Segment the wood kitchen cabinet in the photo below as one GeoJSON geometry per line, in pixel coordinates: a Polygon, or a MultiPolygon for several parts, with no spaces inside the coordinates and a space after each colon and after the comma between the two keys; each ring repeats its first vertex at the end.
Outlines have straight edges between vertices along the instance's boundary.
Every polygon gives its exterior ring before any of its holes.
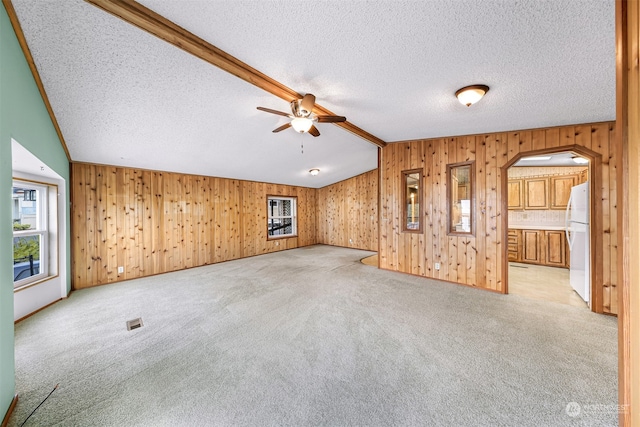
{"type": "Polygon", "coordinates": [[[530,263],[541,264],[541,247],[540,249],[541,242],[540,235],[541,231],[537,230],[522,230],[522,254],[520,258],[521,262],[526,262],[530,263]]]}
{"type": "Polygon", "coordinates": [[[524,205],[523,196],[523,179],[509,179],[508,182],[508,210],[519,210],[523,209],[524,205]]]}
{"type": "Polygon", "coordinates": [[[566,240],[564,231],[550,231],[546,230],[543,235],[544,236],[545,260],[545,265],[562,267],[566,266],[566,240]]]}
{"type": "Polygon", "coordinates": [[[540,230],[508,229],[508,261],[567,268],[569,267],[568,246],[566,241],[565,232],[562,230],[540,230]]]}
{"type": "Polygon", "coordinates": [[[521,251],[520,246],[521,236],[521,230],[513,229],[508,229],[508,261],[517,262],[521,259],[519,254],[521,251]]]}
{"type": "Polygon", "coordinates": [[[543,210],[550,209],[561,210],[566,209],[572,187],[587,181],[588,169],[583,170],[585,171],[566,175],[550,175],[527,178],[510,178],[508,181],[507,193],[509,210],[543,210]]]}
{"type": "Polygon", "coordinates": [[[546,176],[541,178],[528,178],[524,179],[524,210],[544,210],[549,209],[549,180],[546,176]]]}
{"type": "Polygon", "coordinates": [[[572,187],[578,184],[579,180],[579,175],[564,175],[562,176],[552,176],[550,179],[550,194],[551,198],[550,203],[550,209],[563,210],[567,207],[572,187]]]}

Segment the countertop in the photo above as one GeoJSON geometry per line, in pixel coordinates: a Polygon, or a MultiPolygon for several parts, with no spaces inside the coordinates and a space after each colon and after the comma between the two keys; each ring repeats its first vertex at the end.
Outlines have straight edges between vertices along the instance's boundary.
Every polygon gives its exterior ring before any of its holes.
{"type": "Polygon", "coordinates": [[[556,226],[534,225],[523,225],[509,224],[508,228],[511,229],[534,230],[539,230],[560,231],[564,231],[566,227],[562,226],[556,226]]]}

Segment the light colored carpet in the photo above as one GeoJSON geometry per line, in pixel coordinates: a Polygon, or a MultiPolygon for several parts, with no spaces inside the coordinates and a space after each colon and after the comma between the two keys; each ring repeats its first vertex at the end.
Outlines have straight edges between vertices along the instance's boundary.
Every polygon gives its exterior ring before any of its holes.
{"type": "Polygon", "coordinates": [[[615,425],[617,421],[617,319],[574,307],[489,292],[371,268],[359,262],[371,252],[325,246],[313,246],[74,292],[70,297],[16,325],[16,382],[20,399],[9,425],[19,425],[57,383],[61,385],[25,426],[185,426],[278,425],[383,426],[406,425],[453,426],[524,426],[615,425]],[[127,332],[125,321],[142,316],[144,327],[127,332]],[[570,401],[578,403],[581,413],[572,418],[565,410],[570,401]]]}

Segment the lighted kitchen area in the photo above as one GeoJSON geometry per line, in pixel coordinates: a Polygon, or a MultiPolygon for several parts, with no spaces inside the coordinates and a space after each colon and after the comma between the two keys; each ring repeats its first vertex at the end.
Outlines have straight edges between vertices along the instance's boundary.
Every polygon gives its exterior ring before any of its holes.
{"type": "Polygon", "coordinates": [[[589,217],[589,161],[573,152],[527,157],[523,158],[508,170],[508,229],[509,293],[536,299],[582,307],[589,307],[590,292],[589,217]]]}

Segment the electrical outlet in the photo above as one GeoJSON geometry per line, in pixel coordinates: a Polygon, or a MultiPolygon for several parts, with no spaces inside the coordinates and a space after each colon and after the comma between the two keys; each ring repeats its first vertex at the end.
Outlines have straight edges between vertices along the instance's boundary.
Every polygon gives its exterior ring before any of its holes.
{"type": "Polygon", "coordinates": [[[118,269],[118,274],[120,274],[124,273],[124,268],[123,266],[119,266],[118,269]]]}
{"type": "Polygon", "coordinates": [[[279,241],[276,241],[275,244],[275,246],[279,246],[279,241]]]}
{"type": "Polygon", "coordinates": [[[353,239],[349,239],[349,243],[352,244],[353,244],[353,239]]]}
{"type": "Polygon", "coordinates": [[[440,270],[440,264],[441,263],[437,262],[435,264],[435,270],[440,270]]]}

